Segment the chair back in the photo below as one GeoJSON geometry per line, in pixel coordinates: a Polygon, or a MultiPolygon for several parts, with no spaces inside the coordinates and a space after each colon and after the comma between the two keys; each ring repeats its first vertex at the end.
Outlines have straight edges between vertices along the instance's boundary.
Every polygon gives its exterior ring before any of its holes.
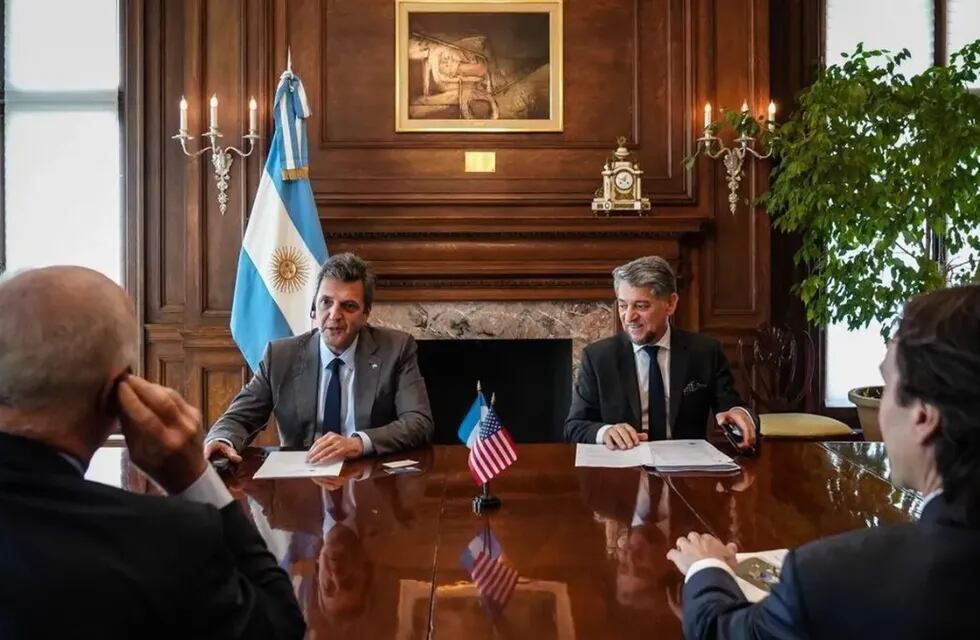
{"type": "Polygon", "coordinates": [[[740,372],[749,391],[753,408],[758,412],[787,412],[797,410],[801,401],[811,387],[814,365],[814,346],[809,334],[804,331],[795,332],[787,326],[779,326],[763,323],[751,334],[739,339],[737,347],[740,372]]]}

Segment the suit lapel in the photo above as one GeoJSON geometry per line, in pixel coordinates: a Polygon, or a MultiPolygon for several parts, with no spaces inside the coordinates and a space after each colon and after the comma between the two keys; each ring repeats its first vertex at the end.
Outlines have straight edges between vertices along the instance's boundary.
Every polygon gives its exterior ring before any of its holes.
{"type": "Polygon", "coordinates": [[[636,357],[631,343],[625,333],[620,333],[618,348],[620,352],[618,359],[620,379],[623,383],[624,390],[627,395],[632,415],[631,423],[638,429],[642,427],[641,407],[636,368],[636,357]]]}
{"type": "Polygon", "coordinates": [[[376,394],[380,376],[381,361],[377,354],[378,348],[369,326],[364,326],[359,333],[359,340],[355,355],[354,395],[355,403],[355,422],[358,432],[370,428],[371,412],[376,394]]]}
{"type": "Polygon", "coordinates": [[[316,413],[319,391],[320,352],[319,350],[320,334],[314,330],[303,347],[300,363],[293,386],[297,425],[300,430],[297,439],[302,441],[305,446],[311,446],[317,422],[316,413]]]}
{"type": "Polygon", "coordinates": [[[683,333],[674,326],[671,327],[670,354],[670,388],[669,393],[670,397],[669,418],[672,429],[672,436],[677,437],[673,430],[678,417],[680,404],[682,399],[684,384],[687,374],[689,356],[687,342],[683,333]]]}

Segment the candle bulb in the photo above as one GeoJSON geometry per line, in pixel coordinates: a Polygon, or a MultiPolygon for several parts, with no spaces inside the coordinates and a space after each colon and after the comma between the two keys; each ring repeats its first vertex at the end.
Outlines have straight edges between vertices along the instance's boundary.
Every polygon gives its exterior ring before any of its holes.
{"type": "Polygon", "coordinates": [[[741,112],[745,113],[748,112],[749,108],[747,103],[748,102],[743,100],[743,102],[741,108],[741,112]]]}
{"type": "Polygon", "coordinates": [[[257,128],[257,103],[253,96],[249,102],[249,133],[254,134],[257,128]]]}
{"type": "Polygon", "coordinates": [[[216,130],[218,127],[218,101],[215,93],[210,100],[210,128],[216,130]]]}
{"type": "Polygon", "coordinates": [[[179,104],[179,131],[182,133],[186,133],[188,126],[188,114],[187,110],[188,108],[187,101],[183,95],[179,104]]]}
{"type": "Polygon", "coordinates": [[[706,102],[704,108],[704,124],[705,134],[708,135],[710,126],[712,122],[712,107],[710,102],[706,102]]]}
{"type": "Polygon", "coordinates": [[[769,101],[767,117],[768,123],[768,127],[770,131],[774,131],[775,123],[776,107],[773,101],[769,101]]]}

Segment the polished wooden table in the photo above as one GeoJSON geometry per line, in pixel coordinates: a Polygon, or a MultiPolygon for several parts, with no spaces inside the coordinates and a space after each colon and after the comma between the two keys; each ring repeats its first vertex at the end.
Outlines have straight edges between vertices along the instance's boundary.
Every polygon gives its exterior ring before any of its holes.
{"type": "MultiPolygon", "coordinates": [[[[487,638],[679,638],[681,576],[664,556],[677,538],[693,530],[710,532],[747,550],[793,547],[817,538],[857,528],[914,519],[921,505],[918,496],[889,484],[887,460],[879,443],[767,442],[759,459],[741,460],[742,472],[733,476],[662,476],[637,469],[575,469],[573,445],[521,445],[518,462],[492,483],[493,493],[503,500],[502,508],[490,515],[474,515],[471,502],[477,491],[466,465],[467,451],[463,446],[446,446],[346,464],[341,479],[251,481],[262,451],[250,450],[242,467],[226,481],[290,575],[314,638],[480,639],[487,638]],[[466,550],[475,540],[474,549],[498,545],[504,565],[516,571],[516,585],[501,603],[489,588],[481,594],[465,565],[466,550]],[[379,463],[404,457],[419,461],[418,470],[391,475],[379,463]]],[[[509,570],[497,579],[512,577],[509,570]]]]}

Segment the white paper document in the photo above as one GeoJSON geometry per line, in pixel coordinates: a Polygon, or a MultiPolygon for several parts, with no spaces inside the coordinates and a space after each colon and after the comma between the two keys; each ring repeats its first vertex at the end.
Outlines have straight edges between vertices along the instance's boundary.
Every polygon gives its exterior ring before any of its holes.
{"type": "Polygon", "coordinates": [[[785,549],[777,549],[757,552],[737,553],[736,558],[737,563],[736,574],[736,582],[749,602],[757,602],[769,595],[772,586],[778,582],[784,559],[789,550],[785,549]]]}
{"type": "Polygon", "coordinates": [[[324,477],[339,477],[344,461],[340,459],[311,464],[306,461],[307,451],[294,451],[286,452],[276,451],[270,453],[253,477],[255,479],[283,478],[324,477]]]}
{"type": "Polygon", "coordinates": [[[650,448],[652,459],[651,466],[662,472],[703,471],[724,472],[739,471],[739,466],[732,458],[722,452],[705,440],[665,440],[646,444],[650,448]]]}
{"type": "Polygon", "coordinates": [[[610,450],[604,445],[577,444],[575,463],[576,467],[653,467],[662,472],[691,472],[695,471],[718,472],[733,472],[739,470],[738,464],[731,458],[704,440],[667,440],[641,444],[629,450],[610,450]]]}
{"type": "Polygon", "coordinates": [[[652,463],[649,449],[643,444],[628,450],[610,450],[604,445],[580,444],[576,447],[575,467],[597,467],[618,468],[644,466],[652,463]]]}

